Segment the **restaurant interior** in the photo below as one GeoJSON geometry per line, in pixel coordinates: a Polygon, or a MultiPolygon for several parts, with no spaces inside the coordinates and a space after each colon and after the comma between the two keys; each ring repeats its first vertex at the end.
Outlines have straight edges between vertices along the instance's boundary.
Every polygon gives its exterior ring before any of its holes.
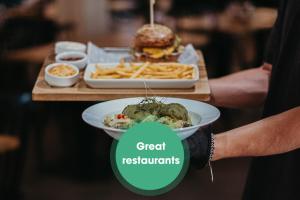
{"type": "MultiPolygon", "coordinates": [[[[149,22],[149,1],[145,0],[0,0],[0,67],[1,71],[0,86],[1,90],[0,141],[0,199],[48,200],[57,199],[88,200],[101,199],[105,200],[120,199],[151,199],[133,193],[122,186],[113,174],[110,162],[110,148],[113,139],[101,131],[84,123],[81,117],[82,112],[96,101],[32,101],[32,90],[45,59],[53,53],[55,42],[60,41],[92,42],[99,47],[131,47],[133,38],[138,28],[149,22]]],[[[192,44],[203,52],[209,80],[242,70],[260,66],[263,62],[267,40],[277,15],[277,0],[222,0],[157,0],[155,7],[155,22],[167,25],[181,37],[183,44],[192,44]]],[[[174,189],[165,194],[155,197],[155,199],[208,199],[212,200],[227,199],[233,200],[241,199],[249,165],[250,158],[221,160],[213,163],[215,181],[211,182],[209,167],[199,171],[191,166],[182,182],[174,189]]],[[[213,126],[214,133],[220,133],[260,119],[261,109],[251,108],[240,110],[219,108],[222,116],[213,126]]]]}

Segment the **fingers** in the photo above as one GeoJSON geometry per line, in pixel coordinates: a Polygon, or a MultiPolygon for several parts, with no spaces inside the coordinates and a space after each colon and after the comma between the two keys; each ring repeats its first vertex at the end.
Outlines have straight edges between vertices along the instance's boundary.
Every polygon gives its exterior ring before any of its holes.
{"type": "Polygon", "coordinates": [[[272,65],[268,63],[264,63],[261,68],[264,70],[271,72],[272,70],[272,65]]]}

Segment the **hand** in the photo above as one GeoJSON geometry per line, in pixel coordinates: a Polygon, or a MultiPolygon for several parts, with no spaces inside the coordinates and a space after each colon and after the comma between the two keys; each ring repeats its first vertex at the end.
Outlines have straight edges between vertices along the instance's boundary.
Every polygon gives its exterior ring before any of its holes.
{"type": "Polygon", "coordinates": [[[205,167],[208,162],[209,162],[212,151],[212,135],[211,128],[212,127],[208,126],[202,128],[196,133],[188,138],[186,140],[188,144],[190,153],[191,160],[191,164],[195,166],[196,168],[201,169],[205,167]]]}
{"type": "Polygon", "coordinates": [[[268,63],[264,63],[261,67],[262,69],[269,72],[270,74],[272,71],[272,65],[268,63]]]}

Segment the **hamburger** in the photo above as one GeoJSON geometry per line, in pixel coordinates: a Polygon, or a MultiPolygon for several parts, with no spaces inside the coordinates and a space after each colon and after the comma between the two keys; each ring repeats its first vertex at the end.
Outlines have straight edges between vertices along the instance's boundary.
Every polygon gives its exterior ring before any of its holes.
{"type": "Polygon", "coordinates": [[[181,39],[176,35],[175,35],[171,29],[163,25],[155,24],[152,27],[149,23],[140,28],[137,32],[134,41],[134,55],[137,61],[176,61],[178,57],[183,50],[183,46],[181,46],[181,39]]]}

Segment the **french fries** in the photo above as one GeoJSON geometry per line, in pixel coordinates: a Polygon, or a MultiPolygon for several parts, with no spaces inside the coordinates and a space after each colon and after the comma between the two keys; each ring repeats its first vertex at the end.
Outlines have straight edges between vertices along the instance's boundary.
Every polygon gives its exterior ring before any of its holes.
{"type": "Polygon", "coordinates": [[[126,64],[122,62],[113,68],[105,68],[98,64],[96,66],[96,71],[91,74],[91,79],[191,79],[195,78],[195,70],[193,66],[183,64],[175,63],[150,63],[148,62],[141,64],[134,63],[126,64]]]}

